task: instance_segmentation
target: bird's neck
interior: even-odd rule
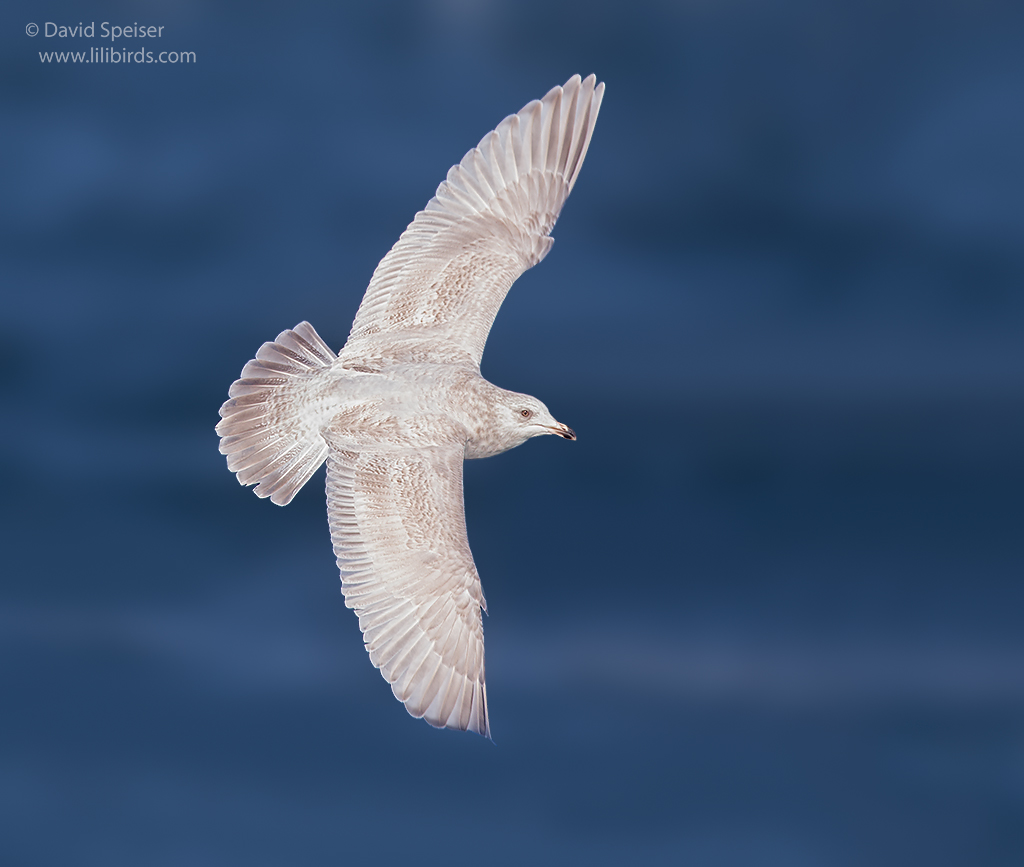
[[[527,439],[517,430],[510,430],[506,420],[507,412],[503,401],[509,393],[488,382],[479,376],[466,383],[465,393],[458,396],[465,410],[470,434],[466,447],[466,459],[486,458],[499,454],[519,445]]]

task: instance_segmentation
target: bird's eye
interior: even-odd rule
[[[527,409],[520,410],[520,414],[523,419],[529,419],[532,415],[531,410]]]

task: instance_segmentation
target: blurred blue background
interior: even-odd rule
[[[0,13],[0,441],[2,448],[0,627],[0,860],[7,865],[451,864],[1010,865],[1024,864],[1024,168],[1024,6],[1006,2],[512,2],[255,3],[152,2],[11,2]],[[482,370],[496,384],[538,395],[580,435],[572,445],[550,437],[465,469],[469,533],[492,612],[485,622],[494,743],[411,720],[366,658],[354,616],[343,606],[325,518],[322,470],[286,510],[257,499],[227,472],[213,428],[228,386],[261,343],[305,318],[339,348],[374,267],[454,163],[502,118],[574,74],[596,72],[609,88],[586,164],[558,225],[553,255],[517,283],[493,329]],[[45,65],[37,53],[110,44],[25,35],[26,23],[163,24],[159,49],[196,52],[191,65]]]

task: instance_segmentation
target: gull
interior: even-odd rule
[[[487,606],[467,538],[463,492],[463,460],[494,456],[539,435],[552,434],[575,441],[573,429],[555,420],[541,400],[494,386],[480,375],[480,360],[491,325],[514,280],[545,257],[554,243],[550,233],[582,167],[602,101],[605,84],[575,76],[502,122],[456,165],[374,271],[344,347],[336,355],[306,321],[264,343],[230,388],[216,428],[229,470],[260,497],[285,506],[326,460],[328,519],[346,606],[355,610],[369,656],[410,714],[436,727],[474,731],[489,738],[481,609]]]

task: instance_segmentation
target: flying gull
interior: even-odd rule
[[[355,610],[370,658],[411,715],[437,726],[489,735],[481,610],[487,607],[467,539],[462,482],[462,461],[499,454],[541,434],[555,434],[573,441],[576,435],[536,398],[498,388],[482,378],[479,367],[487,335],[503,299],[518,276],[542,260],[554,244],[549,234],[576,180],[589,146],[605,85],[577,75],[503,121],[457,164],[374,271],[343,349],[336,355],[306,321],[262,346],[231,387],[216,429],[230,470],[259,496],[285,506],[326,459],[328,518],[346,605]]]

